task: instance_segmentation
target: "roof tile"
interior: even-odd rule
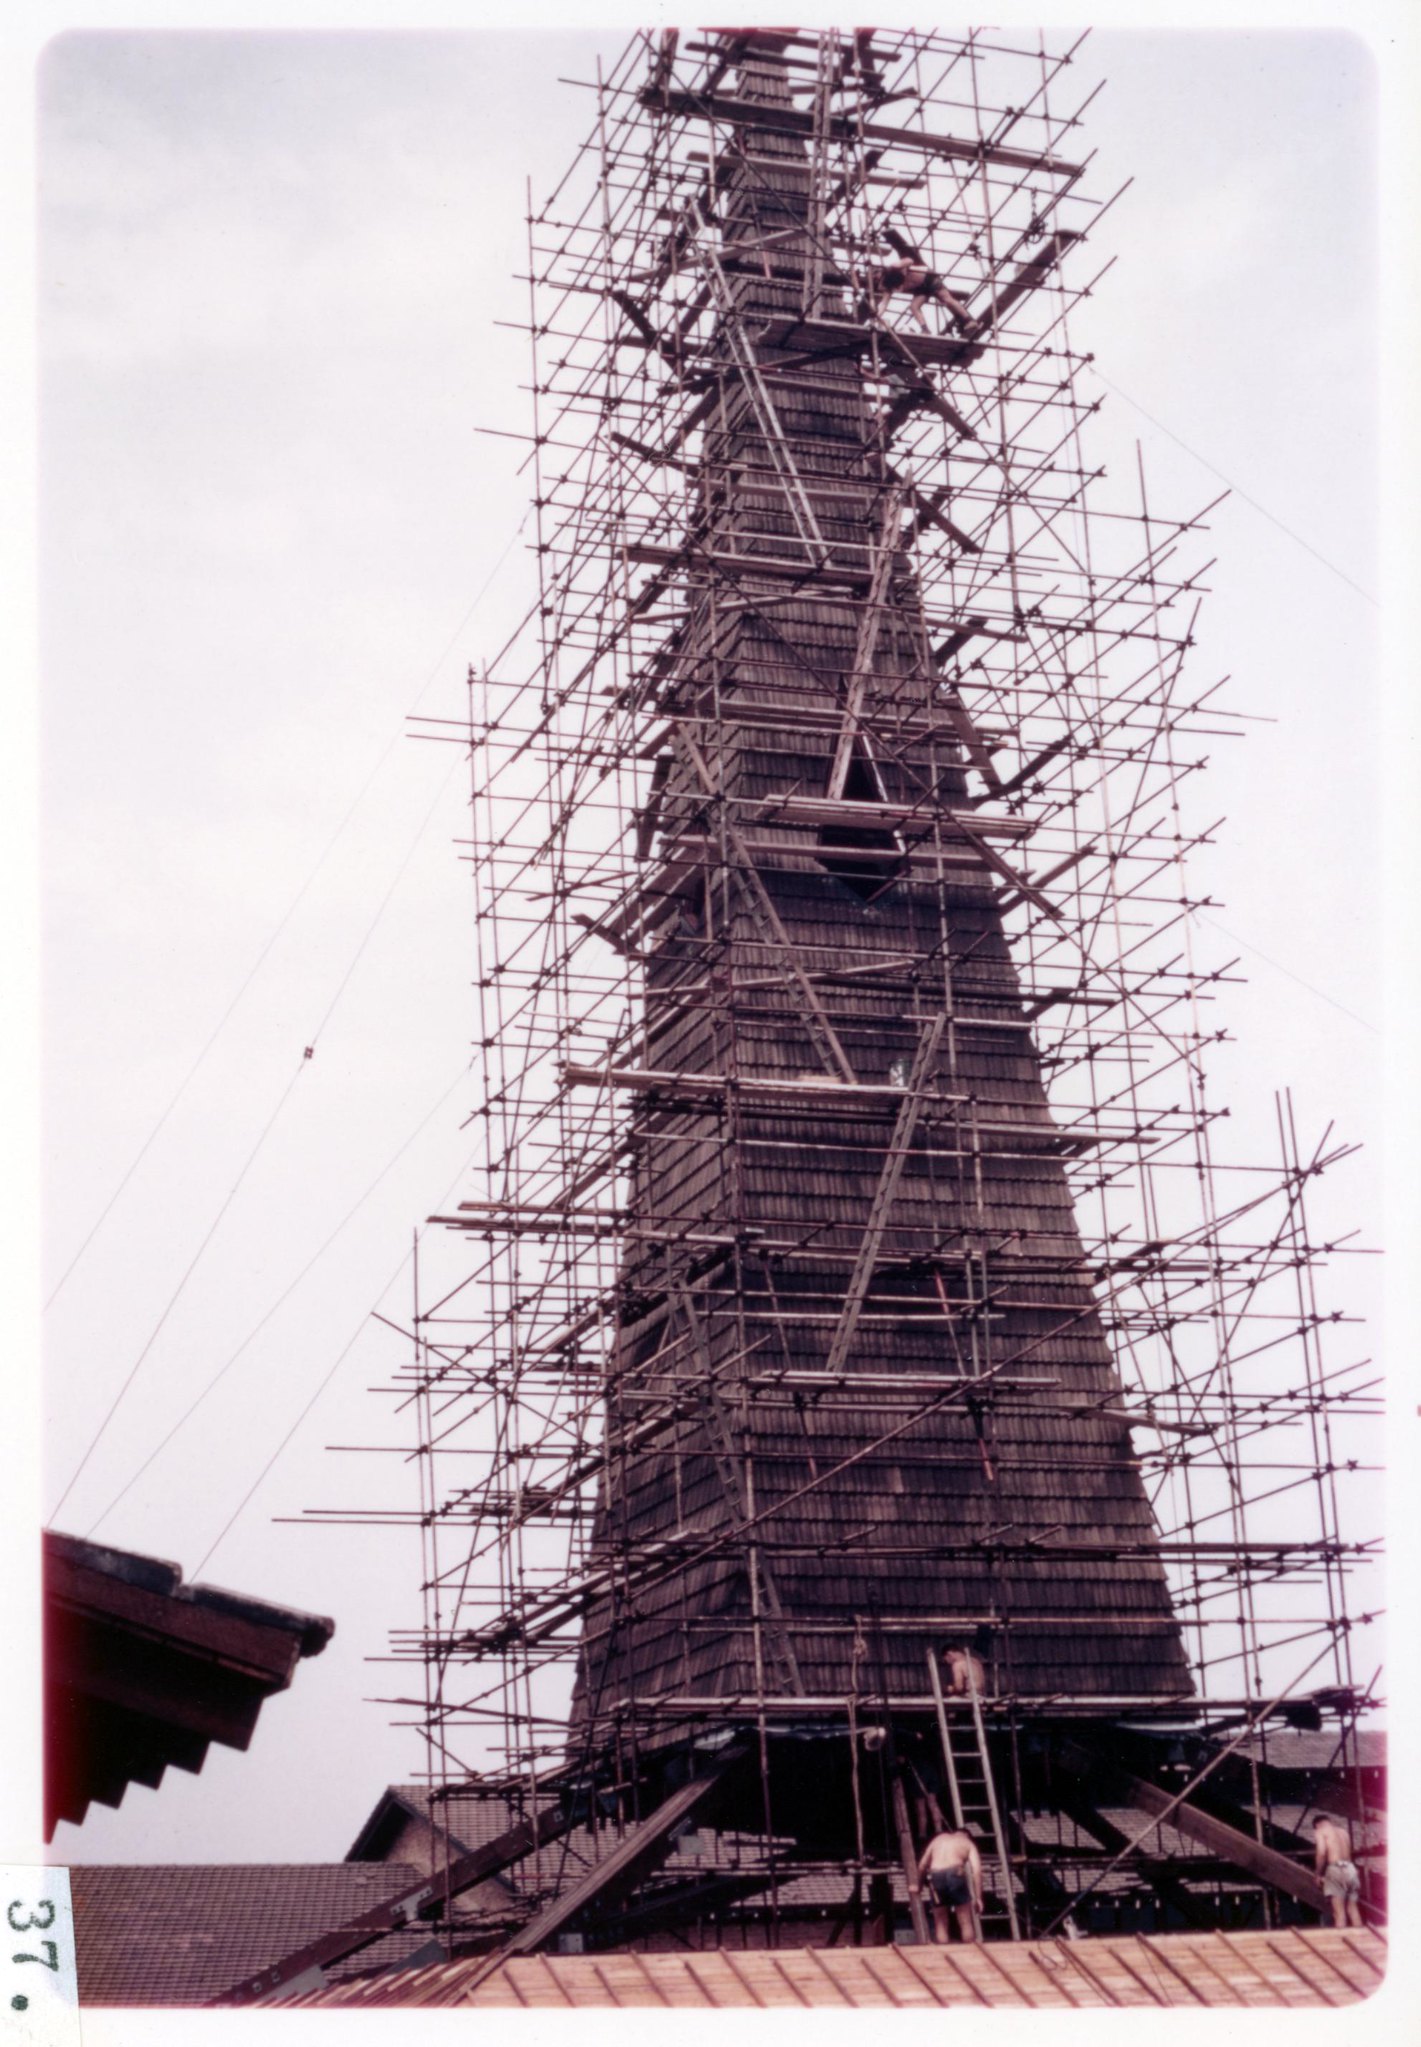
[[[328,1865],[74,1865],[71,1872],[81,2005],[184,2006],[204,2003],[323,1932],[364,1911],[419,1878],[408,1866],[336,1863]],[[370,1969],[375,1960],[402,1961],[428,1942],[428,1930],[419,1926],[350,1957],[345,1967]]]
[[[1386,1943],[1376,1932],[1288,1929],[1269,1933],[1109,1936],[1080,1942],[1046,1941],[927,1948],[730,1950],[516,1957],[470,1989],[478,1962],[448,1963],[435,1970],[395,1971],[360,1985],[334,1985],[284,2001],[300,2006],[426,2004],[576,2008],[653,2006],[802,2009],[983,2006],[1010,2009],[1122,2006],[1140,2009],[1210,2006],[1313,2007],[1359,2001],[1379,1987],[1385,1971]]]

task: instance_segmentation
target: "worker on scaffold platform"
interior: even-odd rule
[[[987,1690],[985,1666],[976,1651],[964,1644],[950,1644],[942,1652],[946,1681],[946,1690],[949,1696],[984,1698]]]

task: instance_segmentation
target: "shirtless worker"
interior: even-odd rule
[[[946,1669],[948,1695],[966,1697],[975,1692],[979,1699],[986,1696],[986,1676],[983,1661],[975,1652],[964,1645],[952,1644],[943,1650],[943,1659]]]
[[[917,1869],[919,1885],[926,1879],[931,1893],[934,1933],[939,1944],[947,1944],[950,1938],[948,1907],[955,1910],[961,1941],[972,1943],[980,1940],[978,1916],[982,1908],[982,1882],[980,1853],[971,1837],[963,1831],[944,1831],[931,1838],[924,1850]]]
[[[1360,1879],[1355,1862],[1349,1833],[1343,1825],[1325,1815],[1319,1815],[1314,1822],[1315,1870],[1322,1883],[1324,1894],[1331,1904],[1334,1926],[1340,1929],[1347,1925],[1360,1929],[1363,1924],[1359,1905]]]
[[[906,260],[898,264],[884,266],[870,274],[870,290],[875,301],[899,290],[909,294],[914,318],[925,332],[932,331],[924,309],[929,299],[947,309],[961,333],[970,334],[975,324],[965,305],[952,294],[941,277],[920,261]]]

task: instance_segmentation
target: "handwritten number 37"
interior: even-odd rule
[[[11,1931],[20,1932],[49,1928],[54,1922],[56,1909],[52,1901],[42,1900],[33,1912],[27,1912],[23,1921],[17,1920],[16,1913],[21,1910],[21,1900],[9,1903],[6,1916]],[[37,1944],[47,1951],[47,1955],[20,1953],[12,1956],[12,1962],[36,1962],[53,1970],[58,1970],[58,1946],[54,1940],[42,1940]]]

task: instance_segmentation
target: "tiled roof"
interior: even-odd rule
[[[1287,1930],[1268,1933],[1208,1933],[991,1944],[983,1946],[746,1950],[527,1957],[510,1960],[472,1989],[481,1963],[465,1960],[322,1989],[286,2001],[291,2005],[371,2008],[408,2005],[566,2008],[627,2007],[991,2007],[1011,2009],[1093,2007],[1316,2007],[1357,2003],[1379,1987],[1385,1970],[1385,1942],[1376,1933]]]
[[[1255,1735],[1240,1743],[1238,1753],[1243,1756],[1265,1757],[1271,1768],[1287,1771],[1336,1772],[1345,1767],[1339,1755],[1339,1737],[1335,1730],[1319,1731],[1268,1731],[1266,1736]],[[1374,1770],[1386,1768],[1386,1730],[1362,1729],[1349,1738],[1348,1768],[1355,1753],[1364,1769]]]
[[[80,1996],[85,2005],[195,2005],[218,1995],[323,1932],[359,1914],[418,1879],[418,1872],[403,1865],[338,1863],[325,1865],[75,1865],[71,1870]],[[348,1971],[406,1960],[430,1937],[423,1926],[388,1937],[348,1959]]]

